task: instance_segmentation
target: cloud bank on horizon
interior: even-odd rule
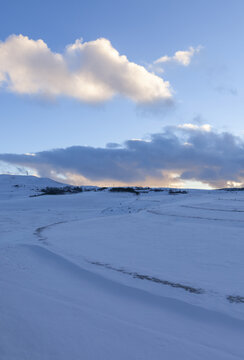
[[[244,184],[244,140],[227,132],[217,133],[208,125],[185,124],[177,127],[165,127],[162,133],[153,134],[149,140],[128,140],[120,147],[115,145],[104,148],[98,148],[82,146],[75,146],[39,152],[32,154],[0,154],[0,161],[31,169],[40,176],[48,177],[58,180],[62,179],[72,183],[82,183],[87,182],[104,184],[110,182],[125,184],[156,184],[161,186],[180,185],[185,181],[199,181],[214,187],[236,186]]]
[[[107,38],[100,38],[94,41],[84,42],[78,39],[75,43],[67,46],[62,54],[51,51],[43,40],[34,40],[22,35],[11,35],[4,42],[0,42],[0,86],[5,87],[9,91],[19,94],[37,95],[54,98],[61,96],[67,96],[88,103],[97,103],[107,101],[118,95],[128,98],[138,104],[172,103],[172,90],[169,82],[149,71],[145,67],[129,61],[125,55],[120,55]]]

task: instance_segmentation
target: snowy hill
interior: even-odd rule
[[[34,176],[10,175],[0,175],[0,197],[3,198],[3,196],[8,197],[12,197],[27,196],[35,194],[41,189],[47,187],[62,187],[66,185],[47,178],[39,178]]]
[[[0,358],[4,360],[44,360],[76,360],[81,358],[87,360],[161,359],[174,360],[231,360],[244,358],[243,340],[244,336],[244,240],[244,192],[212,191],[191,190],[186,193],[172,194],[166,190],[158,192],[152,191],[136,194],[132,192],[90,191],[67,195],[28,197],[44,187],[65,186],[52,180],[30,177],[1,175],[0,180],[0,331]]]

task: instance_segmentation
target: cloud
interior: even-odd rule
[[[73,44],[67,46],[63,54],[51,51],[43,40],[32,40],[22,35],[12,35],[4,42],[0,42],[0,86],[4,86],[10,91],[19,94],[40,95],[44,97],[55,98],[61,96],[71,97],[87,103],[97,103],[106,101],[117,95],[124,96],[139,104],[167,103],[172,101],[172,92],[169,82],[148,71],[144,67],[129,61],[125,55],[120,55],[108,40],[102,37],[94,41],[85,42],[78,40]]]
[[[36,172],[41,176],[45,176],[53,178],[65,177],[67,182],[88,182],[100,184],[117,182],[125,184],[155,184],[167,186],[181,184],[185,181],[200,181],[213,187],[221,187],[236,183],[244,184],[244,140],[227,132],[217,133],[208,126],[199,126],[187,124],[179,127],[166,127],[162,133],[152,134],[150,140],[135,139],[126,141],[121,148],[112,147],[106,148],[98,148],[82,146],[75,146],[64,149],[56,149],[48,151],[37,152],[35,156],[27,154],[20,155],[14,154],[0,154],[0,160],[19,166],[26,167]]]
[[[184,123],[186,124],[178,125],[178,128],[182,129],[197,131],[205,131],[210,132],[211,130],[211,126],[208,124],[198,125],[190,123]]]
[[[200,46],[199,46],[195,48],[193,47],[189,47],[189,49],[184,51],[176,51],[174,55],[171,57],[167,55],[163,56],[160,58],[154,61],[154,64],[160,64],[168,62],[175,62],[179,64],[184,66],[188,66],[189,65],[191,61],[193,56],[200,51],[202,47]]]

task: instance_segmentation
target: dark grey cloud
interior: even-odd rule
[[[239,137],[227,132],[220,133],[212,131],[209,127],[187,124],[180,127],[166,127],[162,133],[152,134],[150,140],[127,140],[121,148],[114,147],[98,148],[83,146],[74,146],[67,148],[39,152],[34,155],[0,154],[0,160],[13,164],[30,168],[37,171],[39,175],[53,177],[53,173],[80,175],[93,182],[100,182],[108,180],[129,183],[144,182],[147,178],[165,181],[166,174],[173,173],[179,174],[181,180],[198,180],[214,186],[225,186],[230,182],[244,183],[244,141]]]

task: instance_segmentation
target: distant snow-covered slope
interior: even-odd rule
[[[16,197],[33,195],[39,190],[46,187],[62,187],[66,185],[62,183],[57,182],[48,178],[41,178],[33,176],[11,175],[0,175],[0,198],[7,198],[15,196]]]

